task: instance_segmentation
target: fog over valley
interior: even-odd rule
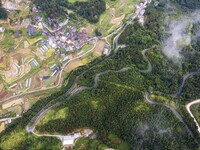
[[[179,63],[180,63],[182,58],[181,52],[184,47],[187,46],[191,45],[192,40],[199,37],[200,35],[200,30],[199,30],[192,35],[191,31],[193,27],[193,24],[199,23],[200,21],[200,11],[198,10],[186,16],[184,16],[176,20],[172,20],[169,25],[169,27],[167,30],[168,35],[169,35],[163,42],[162,48],[162,52],[170,59],[174,61],[172,62]]]

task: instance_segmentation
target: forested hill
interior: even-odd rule
[[[64,6],[68,5],[67,4],[65,0],[41,0],[43,1],[39,0],[33,0],[33,4],[35,4],[37,8],[41,11],[44,16],[44,17],[57,18],[61,16],[66,15],[66,11],[64,10]]]
[[[196,9],[200,8],[200,0],[172,0],[170,1],[175,2],[179,4],[184,8],[191,9]]]
[[[84,18],[91,22],[98,22],[99,18],[100,15],[105,11],[106,7],[105,1],[103,0],[91,0],[87,2],[78,2],[78,1],[73,4],[71,4],[70,3],[69,8],[73,10],[78,14]]]
[[[45,17],[56,18],[60,18],[68,14],[67,13],[65,10],[65,8],[73,10],[76,13],[82,17],[93,23],[98,22],[99,18],[100,15],[105,11],[106,7],[105,1],[103,0],[90,0],[85,2],[81,2],[77,1],[75,3],[71,3],[66,0],[33,0],[33,4],[35,4],[38,9],[41,10],[41,11],[44,16]]]

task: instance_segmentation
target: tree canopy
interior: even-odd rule
[[[6,9],[2,7],[2,3],[1,0],[0,1],[0,19],[7,19],[7,13]]]
[[[84,2],[82,2],[76,1],[75,3],[71,3],[65,0],[42,0],[44,1],[38,0],[33,0],[33,2],[37,7],[40,11],[41,10],[45,17],[56,18],[62,17],[62,16],[67,14],[67,12],[65,9],[65,8],[70,9],[77,13],[79,15],[88,20],[88,21],[93,23],[98,22],[100,16],[105,10],[106,9],[105,2],[104,0],[92,0]]]

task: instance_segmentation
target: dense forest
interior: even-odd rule
[[[105,2],[104,0],[92,0],[84,2],[82,2],[76,1],[75,3],[71,3],[65,0],[43,0],[45,1],[37,0],[33,0],[33,2],[46,18],[49,17],[53,19],[62,17],[67,15],[67,12],[65,8],[73,10],[75,12],[82,17],[93,23],[98,22],[99,18],[99,17],[105,10],[106,9]]]
[[[0,19],[7,19],[7,13],[6,9],[2,7],[2,3],[1,0],[0,1]]]
[[[64,0],[41,0],[43,1],[39,0],[34,0],[33,2],[37,7],[43,14],[47,19],[47,17],[54,18],[59,18],[61,16],[66,16],[66,12],[67,13],[64,9],[65,4],[66,6],[66,1]]]
[[[170,1],[175,2],[179,4],[180,6],[181,4],[181,7],[193,10],[195,9],[199,9],[200,7],[200,0],[172,0]]]
[[[106,8],[105,1],[103,0],[91,0],[86,2],[82,2],[76,1],[75,3],[71,4],[70,4],[68,8],[73,10],[78,14],[89,21],[93,23],[98,22],[99,20],[100,15],[104,12]]]

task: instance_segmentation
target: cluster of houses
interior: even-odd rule
[[[78,31],[75,26],[76,25],[67,25],[68,23],[68,18],[62,21],[63,22],[55,23],[54,19],[48,18],[47,19],[48,24],[44,23],[43,22],[43,18],[38,15],[38,11],[36,7],[33,7],[32,10],[33,14],[31,20],[31,25],[28,26],[28,32],[29,36],[35,35],[37,30],[36,27],[43,29],[42,30],[42,35],[48,38],[47,39],[45,42],[46,45],[48,45],[57,50],[57,52],[63,53],[62,52],[62,50],[65,50],[66,52],[75,50],[80,49],[83,45],[88,44],[92,44],[94,41],[89,40],[89,37],[86,31],[87,30]],[[50,30],[49,25],[51,25],[51,29]]]
[[[136,7],[136,11],[135,12],[138,18],[140,23],[143,25],[144,25],[144,14],[146,10],[147,4],[150,4],[152,0],[145,0],[143,4],[142,2],[137,5]]]
[[[45,76],[39,79],[42,80],[46,80],[58,74],[58,73],[61,69],[63,63],[65,63],[70,60],[68,56],[67,55],[68,52],[73,52],[80,49],[86,44],[93,44],[96,42],[95,39],[91,39],[88,35],[86,30],[84,29],[80,31],[79,32],[75,26],[76,25],[67,25],[69,19],[65,19],[64,21],[54,25],[51,29],[50,29],[48,25],[49,23],[50,25],[52,20],[48,17],[47,20],[48,24],[45,23],[42,22],[42,17],[41,17],[37,15],[38,11],[37,9],[33,7],[32,11],[36,14],[32,16],[31,21],[31,25],[28,26],[28,35],[31,36],[35,35],[37,32],[37,28],[43,29],[42,30],[42,34],[45,38],[44,39],[46,40],[42,40],[40,44],[39,52],[43,55],[48,51],[50,47],[55,50],[55,54],[59,54],[62,58],[62,62],[58,65],[54,64],[50,67],[51,72],[53,73],[49,76]],[[31,62],[36,66],[38,65],[38,64],[35,60]]]
[[[43,30],[43,35],[47,37],[46,44],[53,48],[57,50],[57,52],[61,54],[67,52],[77,50],[84,46],[86,44],[92,44],[96,41],[89,40],[89,37],[86,31],[87,30],[83,30],[79,32],[75,27],[71,26],[67,26],[60,29],[60,30],[53,33],[48,32],[48,30]]]
[[[89,37],[85,29],[81,30],[83,31],[79,31],[73,26],[62,26],[65,25],[65,22],[59,24],[60,29],[52,32],[45,28],[42,29],[42,35],[46,37],[45,40],[41,41],[39,51],[40,52],[42,56],[43,55],[49,50],[48,47],[55,49],[57,55],[59,53],[62,59],[62,63],[59,65],[53,64],[50,68],[51,71],[52,69],[52,74],[49,76],[45,76],[39,79],[42,80],[46,80],[58,74],[58,73],[61,69],[63,63],[65,63],[70,60],[68,56],[67,55],[66,56],[67,52],[71,52],[77,50],[78,50],[86,44],[93,44],[95,43],[95,39],[89,39]],[[29,35],[33,35],[36,34],[36,29],[34,26],[30,25],[29,24],[28,29]],[[39,63],[35,60],[30,60],[29,63],[33,63],[36,67],[38,64]],[[45,25],[43,26],[48,26],[46,25]]]
[[[51,20],[53,19],[47,18],[47,20],[48,24],[44,23],[42,17],[41,18],[38,14],[38,10],[34,7],[33,6],[32,10],[34,13],[31,18],[31,23],[28,27],[28,35],[31,36],[35,35],[37,32],[37,28],[42,29],[42,35],[45,37],[46,41],[44,41],[46,46],[49,46],[56,50],[56,52],[62,54],[71,51],[77,50],[84,46],[86,44],[92,44],[96,41],[94,40],[89,40],[89,37],[85,29],[81,30],[83,31],[78,31],[75,26],[76,25],[67,25],[68,23],[68,18],[58,23],[50,23],[55,21]],[[50,28],[49,29],[49,24],[50,24],[54,25]],[[45,52],[41,52],[39,53],[43,53]]]

